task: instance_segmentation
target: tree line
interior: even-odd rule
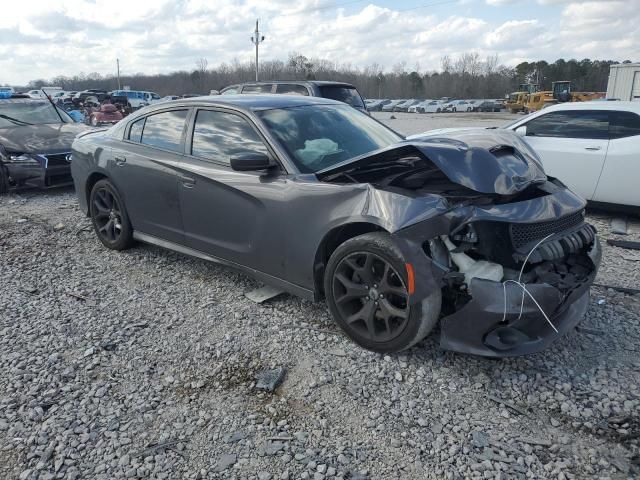
[[[501,98],[513,91],[522,83],[539,83],[544,90],[551,90],[551,82],[559,80],[571,80],[576,91],[606,91],[610,65],[621,62],[610,60],[569,60],[559,59],[552,63],[544,61],[524,62],[510,68],[500,63],[498,56],[482,58],[476,53],[467,53],[454,58],[447,56],[442,57],[439,71],[420,72],[419,63],[409,69],[405,61],[395,65],[387,72],[378,64],[361,67],[307,57],[300,53],[292,52],[286,61],[270,60],[260,62],[260,80],[329,80],[342,81],[354,84],[366,98],[438,98],[442,97],[469,98]],[[193,70],[154,75],[141,73],[120,76],[120,84],[129,86],[132,90],[143,90],[154,91],[161,95],[208,94],[210,90],[255,79],[255,63],[250,61],[243,62],[236,60],[210,68],[207,59],[202,58],[197,61]],[[59,86],[66,90],[81,90],[91,88],[110,90],[118,88],[117,76],[96,73],[80,74],[72,76],[58,76],[47,80],[41,79],[31,81],[26,88],[32,89],[47,85]],[[630,63],[629,59],[621,63]]]

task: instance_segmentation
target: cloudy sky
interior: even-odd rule
[[[567,0],[380,0],[357,1],[335,0],[159,0],[2,0],[0,21],[0,84],[23,84],[32,79],[92,72],[114,74],[116,58],[120,58],[122,73],[158,73],[195,68],[196,60],[205,56],[210,66],[236,59],[243,61],[251,59],[254,51],[250,39],[256,18],[260,18],[266,40],[261,48],[261,59],[286,59],[289,52],[296,51],[305,55],[360,66],[377,63],[389,70],[402,60],[412,69],[417,63],[422,71],[438,69],[442,56],[474,51],[484,56],[498,54],[502,63],[514,65],[523,60],[567,58],[611,59],[640,61],[640,0],[577,1]]]

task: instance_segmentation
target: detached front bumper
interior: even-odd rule
[[[472,280],[469,289],[471,298],[461,309],[441,319],[441,348],[460,352],[492,357],[504,357],[524,355],[541,351],[577,325],[582,319],[587,309],[589,301],[589,289],[595,278],[601,257],[601,245],[596,237],[587,255],[593,264],[593,270],[568,291],[563,292],[548,283],[534,283],[525,285],[540,307],[535,304],[527,294],[522,305],[523,289],[514,283],[505,283],[476,279]],[[550,324],[541,312],[540,308],[544,311],[556,330]]]

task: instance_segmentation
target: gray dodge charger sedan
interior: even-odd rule
[[[522,139],[508,131],[471,131],[407,140],[367,115],[341,103],[321,98],[277,95],[196,97],[146,107],[108,130],[81,134],[72,146],[72,173],[82,210],[91,217],[98,238],[108,248],[122,250],[138,240],[237,268],[264,282],[311,300],[325,298],[336,323],[360,346],[384,353],[407,349],[421,340],[440,322],[440,342],[444,349],[497,357],[538,352],[573,328],[582,319],[589,302],[589,291],[600,261],[600,248],[594,227],[584,222],[585,202],[556,179],[546,176],[537,156]]]

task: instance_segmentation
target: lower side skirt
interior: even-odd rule
[[[154,245],[186,255],[222,265],[228,266],[247,274],[264,283],[278,288],[294,295],[313,301],[317,300],[313,291],[286,281],[282,279],[248,267],[216,257],[212,255],[188,247],[137,231],[134,231],[133,236],[135,240]]]

